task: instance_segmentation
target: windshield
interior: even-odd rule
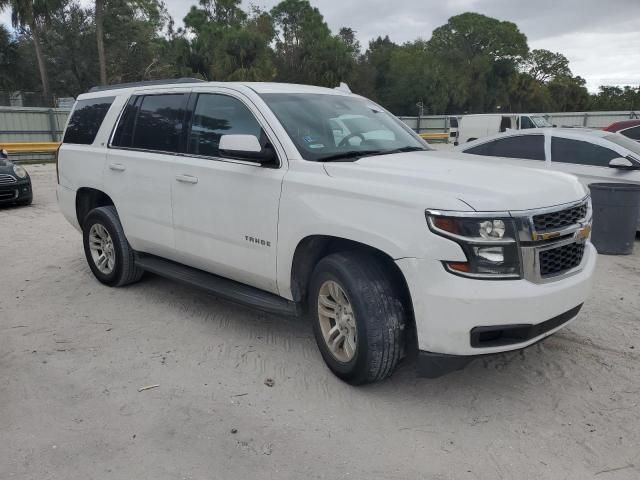
[[[539,128],[552,127],[553,125],[547,121],[544,117],[540,116],[530,116],[531,119],[535,125],[535,126]]]
[[[281,123],[295,144],[304,159],[313,161],[354,160],[366,155],[377,155],[398,151],[429,150],[428,146],[414,135],[410,129],[399,120],[372,102],[362,98],[339,95],[296,93],[270,93],[261,95]]]
[[[612,134],[604,136],[605,139],[625,148],[632,152],[640,158],[640,143],[636,141],[632,140],[625,136],[617,133]]]

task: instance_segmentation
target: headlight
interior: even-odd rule
[[[13,170],[17,177],[21,178],[22,179],[26,178],[28,175],[27,171],[21,166],[19,165],[14,165],[13,168]]]
[[[443,212],[437,212],[427,211],[426,216],[429,227],[435,234],[451,239],[460,245],[467,258],[467,262],[449,261],[443,260],[444,267],[452,273],[473,278],[498,279],[517,279],[522,277],[516,231],[514,220],[510,217],[496,218],[473,216],[450,216]]]

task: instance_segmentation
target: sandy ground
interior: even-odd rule
[[[30,166],[37,198],[30,208],[0,208],[0,479],[286,479],[342,478],[441,479],[640,479],[640,241],[632,257],[600,257],[594,291],[573,325],[531,349],[474,362],[467,369],[436,380],[415,378],[411,364],[404,364],[388,382],[353,389],[332,376],[324,366],[307,323],[265,315],[153,276],[124,289],[109,289],[93,279],[83,256],[80,235],[60,216],[55,201],[55,172],[51,166]],[[159,384],[157,388],[139,392],[139,387]],[[267,378],[275,380],[272,387],[264,385]]]

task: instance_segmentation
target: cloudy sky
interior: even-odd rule
[[[393,41],[400,43],[420,37],[428,40],[434,28],[445,23],[449,17],[468,11],[474,11],[500,19],[515,22],[528,39],[531,48],[542,48],[561,52],[569,58],[573,73],[585,77],[590,91],[595,91],[599,85],[640,85],[640,0],[311,0],[312,4],[319,8],[332,30],[336,31],[343,26],[349,26],[356,30],[361,42],[365,47],[370,39],[379,35],[389,35]],[[198,0],[165,0],[169,11],[179,24],[191,5]],[[251,3],[270,9],[279,0],[243,0],[245,5]],[[9,17],[5,11],[0,20],[6,22]]]

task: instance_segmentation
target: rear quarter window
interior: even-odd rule
[[[621,134],[627,137],[637,141],[640,141],[640,126],[636,126],[636,127],[629,128],[625,130],[620,131]]]
[[[78,101],[70,117],[63,139],[63,143],[80,144],[88,145],[93,143],[100,127],[115,97],[103,97]]]
[[[598,145],[583,141],[553,136],[551,144],[551,152],[552,162],[565,163],[593,166],[606,167],[612,159],[621,156],[613,150]]]

